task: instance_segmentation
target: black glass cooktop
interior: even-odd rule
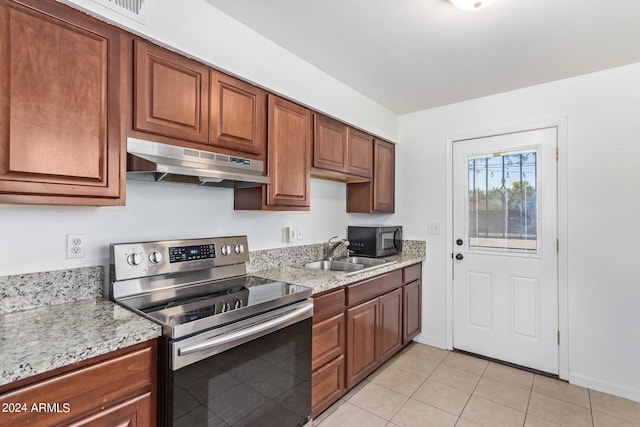
[[[163,325],[164,334],[174,338],[181,337],[245,318],[296,302],[311,296],[311,288],[252,276],[243,276],[229,279],[186,285],[156,294],[156,299],[147,297],[145,302],[130,300],[121,302]]]

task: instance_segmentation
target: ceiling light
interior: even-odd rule
[[[490,5],[494,0],[450,0],[448,1],[457,7],[462,10],[469,11],[473,11],[481,9],[486,7]]]

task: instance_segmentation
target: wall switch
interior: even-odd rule
[[[297,227],[297,237],[296,235],[297,240],[303,240],[303,232],[302,227]]]
[[[296,239],[296,228],[294,227],[286,227],[285,230],[285,239],[287,243],[290,243],[295,241]]]
[[[80,234],[70,234],[66,236],[66,256],[68,259],[75,258],[84,258],[85,254],[85,244],[84,235]]]
[[[439,223],[428,223],[427,228],[427,230],[428,234],[437,235],[439,235],[441,232]]]

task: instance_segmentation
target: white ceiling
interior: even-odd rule
[[[628,64],[640,61],[640,0],[496,0],[492,6],[475,12],[461,12],[445,0],[205,0],[210,4],[332,76],[398,114],[411,112]]]

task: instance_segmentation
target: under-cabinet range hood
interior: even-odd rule
[[[263,175],[263,161],[224,154],[181,147],[155,142],[133,138],[127,138],[127,178],[148,181],[164,181],[233,188],[255,187],[270,183],[269,177]]]

